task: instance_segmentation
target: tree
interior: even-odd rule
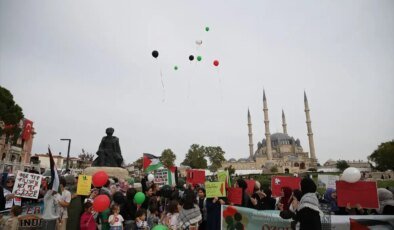
[[[22,110],[22,108],[17,104],[16,104],[10,91],[0,86],[0,120],[5,121],[3,122],[7,125],[17,125],[19,122],[24,116]]]
[[[225,152],[219,146],[215,147],[211,147],[205,147],[205,154],[209,159],[211,163],[210,167],[209,165],[210,171],[215,172],[220,168],[222,167],[222,162],[226,161],[225,160],[224,156]]]
[[[135,162],[133,162],[134,167],[140,170],[142,170],[143,166],[143,157],[138,158]]]
[[[182,161],[182,165],[189,166],[194,169],[195,168],[206,169],[207,167],[207,161],[205,158],[205,150],[204,146],[200,146],[197,144],[193,144],[188,151],[183,162]]]
[[[376,164],[376,169],[383,171],[389,170],[394,170],[394,140],[386,142],[380,144],[376,150],[368,157],[368,159]]]
[[[81,160],[85,162],[88,161],[88,162],[92,162],[94,158],[94,154],[88,153],[84,151],[86,150],[82,149],[82,153],[78,155],[78,158],[82,159]]]
[[[345,169],[349,167],[349,164],[344,160],[339,160],[338,162],[337,160],[336,167],[336,168],[340,170],[341,172],[345,170]]]
[[[176,156],[171,149],[165,149],[162,153],[160,159],[163,164],[168,167],[170,167],[174,165],[174,161],[176,160]]]

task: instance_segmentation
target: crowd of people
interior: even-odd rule
[[[141,181],[143,194],[146,196],[142,204],[136,204],[134,197],[138,190],[126,181],[113,178],[109,179],[105,185],[99,188],[92,187],[90,196],[81,196],[76,194],[78,178],[73,176],[60,177],[60,187],[57,192],[49,188],[48,181],[43,181],[38,199],[21,199],[12,194],[12,189],[16,179],[13,175],[8,175],[3,182],[0,191],[0,210],[5,210],[9,212],[6,219],[4,211],[0,224],[5,229],[18,230],[18,217],[22,212],[22,207],[26,206],[35,202],[44,202],[44,211],[41,215],[41,223],[42,229],[80,230],[107,230],[111,229],[140,230],[154,229],[157,225],[164,226],[172,230],[184,229],[195,230],[199,229],[216,230],[221,229],[221,205],[234,205],[225,197],[219,197],[207,198],[205,190],[203,185],[158,186],[145,178]],[[379,209],[366,209],[358,205],[354,207],[338,207],[335,189],[328,189],[322,197],[318,196],[316,185],[312,179],[306,177],[301,180],[300,190],[293,190],[288,187],[283,187],[281,197],[275,198],[271,196],[272,192],[269,188],[261,188],[260,183],[256,181],[253,194],[247,194],[247,184],[244,179],[238,178],[234,184],[242,190],[242,203],[238,206],[259,210],[279,210],[282,218],[292,220],[292,229],[321,229],[322,225],[320,219],[323,212],[333,215],[383,215],[387,214],[394,215],[394,207],[393,192],[379,187],[378,192],[380,205]],[[110,204],[107,209],[101,212],[95,212],[93,201],[99,195],[106,195],[110,200]]]

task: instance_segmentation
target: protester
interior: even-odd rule
[[[182,209],[180,210],[178,218],[178,223],[179,229],[190,229],[192,228],[197,230],[199,222],[202,220],[202,217],[199,206],[195,204],[196,200],[195,193],[191,190],[186,190],[184,194],[183,201]]]
[[[136,190],[133,188],[128,188],[126,192],[126,199],[124,203],[120,208],[120,213],[124,219],[124,226],[125,230],[131,230],[134,225],[135,221],[135,216],[137,209],[137,207],[134,202],[134,197],[136,193]]]
[[[217,197],[213,198],[207,198],[206,202],[207,216],[207,230],[214,230],[221,229],[221,219],[220,221],[221,213],[221,205],[224,205],[225,203],[226,202],[222,199],[220,199]]]
[[[250,198],[248,194],[247,193],[246,188],[247,190],[247,185],[246,181],[240,178],[236,181],[236,186],[242,189],[242,202],[241,206],[244,207],[250,207]]]
[[[84,211],[85,211],[82,215],[80,219],[80,230],[96,230],[97,226],[95,222],[94,216],[92,213],[93,209],[92,207],[92,203],[88,202],[84,204]]]
[[[10,214],[10,218],[5,222],[4,229],[9,230],[18,230],[18,222],[19,224],[18,216],[22,213],[22,209],[21,206],[15,205],[11,207]]]
[[[284,210],[285,211],[289,210],[290,204],[290,198],[292,194],[292,189],[288,187],[282,187],[281,190],[281,195],[280,199],[278,203],[278,209],[282,211]]]
[[[59,194],[51,189],[49,191],[48,189],[44,197],[44,212],[42,216],[42,228],[43,230],[50,229],[56,229],[57,227],[57,221],[59,218],[59,212],[60,206],[59,208],[58,198]]]
[[[379,188],[378,191],[379,207],[380,208],[376,210],[378,214],[387,215],[394,215],[394,206],[393,193],[390,191],[384,188]]]
[[[124,221],[123,217],[119,214],[120,210],[119,205],[115,204],[111,206],[112,215],[109,216],[108,220],[110,227],[111,230],[122,230],[123,228],[123,221]]]
[[[15,181],[15,177],[11,174],[8,174],[5,184],[5,186],[3,189],[3,195],[5,199],[5,209],[9,209],[13,206],[15,205],[22,206],[21,198],[15,196],[12,192],[14,185]]]
[[[146,214],[145,210],[141,208],[142,209],[137,210],[136,215],[135,221],[136,227],[137,230],[145,230],[149,229],[148,224],[146,220]]]
[[[199,226],[199,230],[205,230],[206,228],[207,217],[206,200],[206,192],[204,188],[200,187],[197,191],[198,192],[197,195],[198,195],[197,202],[202,216],[202,220]]]
[[[67,183],[65,178],[61,176],[60,181],[60,186],[61,194],[58,198],[58,202],[60,209],[59,208],[60,214],[59,221],[59,225],[58,229],[61,230],[66,230],[67,228],[67,224],[68,214],[67,209],[70,203],[71,199],[71,194],[66,188]]]
[[[149,208],[149,212],[147,220],[148,225],[151,230],[154,226],[155,226],[159,224],[160,219],[159,216],[159,212],[158,203],[154,204],[151,204]]]
[[[261,200],[261,210],[275,210],[276,201],[273,197],[272,199],[272,193],[271,189],[268,188],[263,190],[263,198]]]
[[[171,200],[168,205],[166,213],[163,216],[163,218],[162,223],[172,230],[177,230],[178,222],[179,210],[178,205],[178,201],[176,200]]]

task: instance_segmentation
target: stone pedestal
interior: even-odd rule
[[[85,169],[84,168],[83,174],[86,175],[92,175],[98,171],[105,171],[108,175],[110,177],[114,177],[120,179],[126,179],[130,178],[129,173],[126,169],[118,167],[89,167]]]

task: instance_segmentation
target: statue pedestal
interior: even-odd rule
[[[110,177],[114,177],[120,179],[126,179],[130,178],[129,173],[126,169],[118,167],[89,167],[85,169],[84,168],[83,174],[86,175],[92,175],[97,172],[100,171],[105,171],[108,175]]]

